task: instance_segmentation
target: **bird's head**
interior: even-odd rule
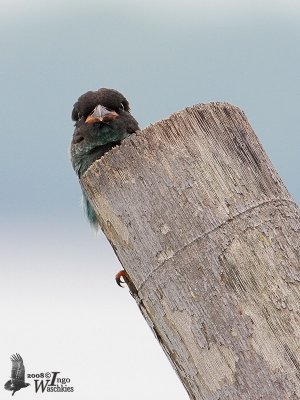
[[[113,89],[102,88],[96,91],[89,91],[81,96],[80,96],[78,100],[74,105],[72,113],[72,118],[75,122],[75,124],[82,119],[83,119],[89,123],[105,122],[102,117],[106,116],[106,123],[114,119],[118,113],[122,113],[122,111],[128,112],[130,111],[129,104],[126,98],[119,92]]]
[[[74,105],[72,113],[72,118],[75,122],[75,129],[71,144],[71,158],[74,169],[79,176],[96,160],[127,136],[139,129],[137,122],[131,115],[128,101],[121,93],[113,89],[102,88],[96,91],[90,91],[82,95]]]

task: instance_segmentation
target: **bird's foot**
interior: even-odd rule
[[[124,284],[124,283],[128,285],[128,283],[130,280],[128,275],[125,270],[121,270],[116,274],[115,279],[117,283],[120,287],[124,287],[121,285]]]
[[[121,270],[121,271],[117,273],[115,277],[117,283],[120,287],[124,287],[121,285],[125,283],[128,287],[130,292],[134,297],[136,296],[138,292],[126,271],[125,270]]]

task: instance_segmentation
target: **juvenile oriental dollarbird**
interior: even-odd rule
[[[112,89],[102,88],[96,91],[89,91],[81,96],[74,105],[72,113],[72,118],[75,122],[75,128],[71,144],[71,161],[74,169],[79,178],[94,162],[102,157],[107,152],[115,146],[120,144],[122,140],[139,129],[138,123],[130,113],[130,108],[127,100],[119,91]],[[90,223],[95,229],[99,228],[97,216],[83,189],[83,205],[88,219]],[[120,286],[122,276],[126,282],[128,278],[125,272],[122,271],[116,275],[116,281]]]

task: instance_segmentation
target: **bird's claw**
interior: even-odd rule
[[[116,274],[115,278],[116,282],[119,286],[123,288],[122,284],[128,284],[126,283],[130,280],[129,279],[128,275],[125,270],[122,270]]]

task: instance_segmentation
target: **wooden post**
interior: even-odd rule
[[[132,281],[131,290],[142,312],[187,390],[191,399],[220,400],[267,400],[300,399],[300,212],[270,162],[242,110],[229,104],[211,103],[188,108],[133,135],[92,165],[82,178],[81,182],[98,214],[103,230]]]

